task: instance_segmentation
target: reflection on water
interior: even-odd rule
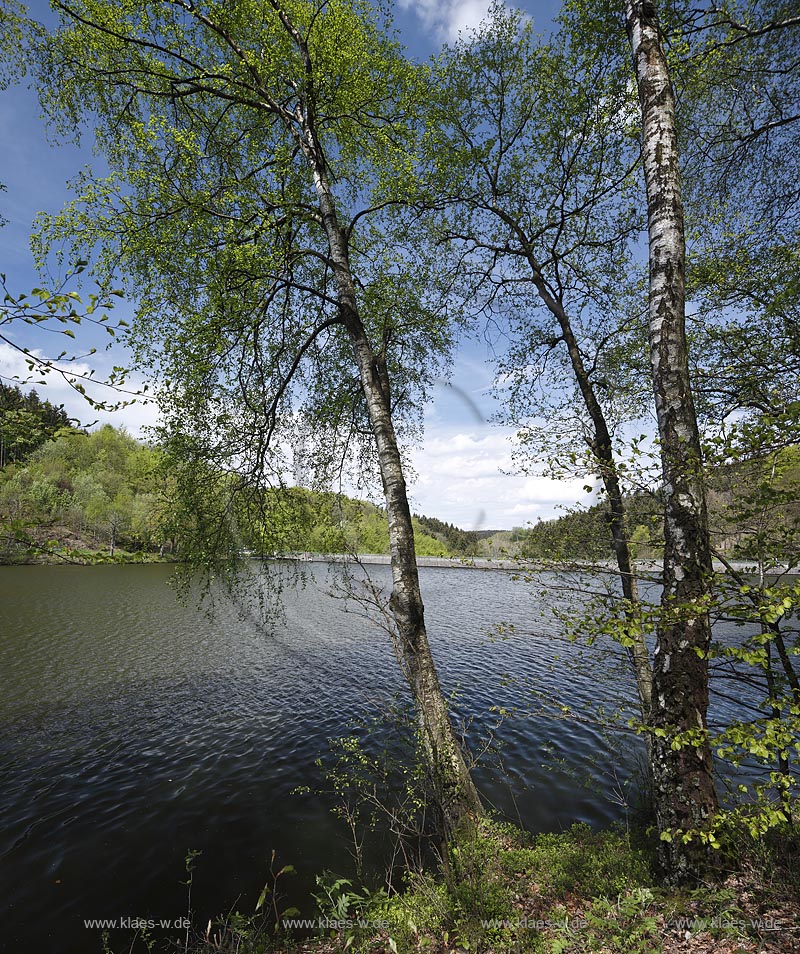
[[[377,626],[330,597],[325,566],[313,565],[307,587],[285,593],[285,616],[266,632],[253,616],[244,619],[228,604],[210,620],[195,605],[180,605],[167,584],[170,571],[164,567],[0,567],[0,783],[3,817],[0,851],[0,923],[9,950],[89,954],[102,950],[100,931],[84,929],[84,918],[180,919],[187,912],[184,861],[188,849],[199,850],[192,897],[196,926],[227,909],[251,910],[267,875],[271,851],[299,872],[287,888],[301,901],[321,869],[349,870],[346,832],[322,796],[292,794],[297,787],[321,785],[315,761],[354,718],[373,713],[403,687],[388,639]],[[640,747],[633,737],[608,739],[598,724],[543,713],[531,689],[554,694],[578,713],[631,696],[631,684],[612,647],[600,645],[587,663],[577,648],[554,638],[551,610],[543,597],[505,573],[435,568],[421,571],[430,637],[446,692],[455,692],[453,707],[474,743],[497,724],[493,706],[512,711],[495,730],[505,770],[487,762],[476,774],[481,791],[498,810],[534,830],[554,830],[579,820],[601,825],[623,816],[619,786],[632,772]],[[502,619],[516,630],[502,639],[487,634]],[[374,578],[388,582],[388,567],[371,567]]]

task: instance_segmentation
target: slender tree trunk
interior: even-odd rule
[[[631,626],[630,635],[634,642],[628,651],[635,677],[642,718],[646,722],[650,717],[652,694],[652,669],[641,623],[641,614],[637,582],[633,572],[626,521],[626,513],[608,426],[597,398],[574,335],[569,317],[561,301],[552,295],[543,281],[535,261],[531,259],[530,264],[534,271],[534,282],[541,298],[558,322],[578,386],[593,427],[593,436],[590,447],[600,469],[600,473],[610,504],[610,528],[614,553],[620,575],[623,596],[626,601],[626,616]]]
[[[609,498],[612,545],[620,575],[623,596],[626,601],[626,617],[630,625],[630,633],[633,643],[628,652],[634,674],[642,717],[645,722],[649,720],[652,701],[652,668],[642,625],[641,610],[637,584],[632,565],[625,508],[610,435],[603,411],[598,401],[574,334],[569,316],[561,299],[553,295],[544,280],[540,268],[528,239],[518,222],[495,207],[496,213],[514,232],[522,245],[526,259],[531,269],[534,286],[542,301],[558,322],[574,374],[595,433],[589,445],[599,465],[604,486]]]
[[[346,322],[356,356],[373,432],[378,450],[382,482],[387,505],[393,586],[390,606],[397,628],[396,637],[403,668],[419,712],[423,743],[445,831],[452,831],[462,826],[467,819],[482,812],[479,797],[466,765],[460,743],[454,731],[440,686],[425,627],[423,602],[420,591],[412,522],[398,444],[392,422],[387,391],[379,373],[374,355],[357,312],[351,312]]]
[[[420,590],[411,517],[399,448],[392,420],[388,382],[369,341],[359,313],[345,231],[339,224],[334,201],[323,165],[311,157],[312,170],[336,276],[340,312],[352,345],[377,449],[381,476],[387,506],[393,587],[390,608],[396,627],[396,648],[417,708],[424,751],[444,831],[446,835],[470,824],[483,810],[477,790],[471,778],[459,740],[454,730],[440,686],[425,627],[423,603]],[[312,131],[307,129],[306,134],[313,144]]]
[[[800,681],[788,652],[778,620],[761,625],[766,625],[775,644],[785,677],[791,689],[795,704],[800,708]],[[754,591],[743,574],[732,565],[722,552],[715,550],[714,555],[723,565],[730,577],[741,587],[746,587],[746,596],[755,608],[761,608],[764,600],[764,589],[765,585],[763,565],[760,569],[760,581],[758,589]]]
[[[706,655],[711,637],[708,608],[713,580],[699,434],[690,386],[685,328],[685,245],[673,90],[663,49],[655,2],[626,0],[625,15],[642,113],[644,174],[647,189],[650,277],[650,347],[665,496],[665,540],[662,609],[654,658],[651,726],[654,731],[651,757],[657,825],[663,834],[706,828],[718,805],[712,774],[712,759],[707,739],[708,667]],[[697,876],[705,857],[698,838],[684,844],[680,837],[660,841],[660,860],[669,879],[676,883]],[[691,733],[691,739],[673,749],[671,744],[678,734]]]

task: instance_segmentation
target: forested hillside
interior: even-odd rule
[[[450,523],[426,516],[422,516],[418,518],[420,526],[424,532],[441,541],[451,553],[461,556],[477,556],[482,552],[480,547],[481,531],[463,530]]]
[[[32,546],[34,552],[62,549],[83,551],[104,550],[113,557],[119,548],[133,552],[157,552],[167,547],[174,551],[177,541],[165,532],[166,499],[158,468],[159,456],[157,452],[141,444],[122,431],[107,426],[90,433],[73,428],[62,428],[54,438],[41,445],[24,463],[7,465],[0,473],[0,518],[6,526],[4,560],[26,559]]]
[[[715,553],[724,558],[758,561],[767,554],[781,564],[796,565],[800,559],[800,448],[788,445],[766,455],[716,468],[708,477],[709,528]],[[610,560],[614,556],[608,528],[610,516],[607,503],[602,502],[586,509],[574,510],[552,520],[543,520],[533,525],[495,534],[485,544],[485,555],[508,554],[525,559],[572,560]],[[660,494],[640,492],[625,497],[631,552],[635,559],[660,559],[663,553],[663,501]]]
[[[0,380],[0,468],[4,468],[7,464],[24,461],[35,450],[62,428],[70,425],[70,419],[62,407],[57,407],[47,400],[42,401],[35,389],[25,393],[18,387],[4,384]]]
[[[0,425],[10,448],[7,462],[0,470],[0,524],[3,528],[0,557],[5,562],[66,553],[78,558],[101,553],[122,558],[156,554],[181,559],[182,529],[171,499],[172,479],[161,452],[108,425],[90,433],[71,427],[63,412],[15,389],[3,389],[16,399],[21,410],[3,408]],[[269,512],[284,523],[280,537],[286,551],[388,553],[388,531],[385,511],[369,503],[338,495],[294,488],[274,492],[281,501],[270,500]],[[417,554],[424,556],[449,556],[452,550],[445,543],[426,532],[415,518]],[[243,546],[260,553],[264,537],[257,525],[239,527]]]
[[[2,560],[28,559],[31,545],[39,553],[62,549],[120,556],[155,554],[180,559],[181,527],[171,503],[172,482],[161,452],[108,425],[90,433],[72,427],[64,411],[30,393],[3,386],[0,392],[0,449],[5,455],[0,472],[0,517],[6,528]],[[800,555],[800,449],[792,445],[766,457],[718,468],[709,482],[710,525],[716,551],[731,559],[756,559],[769,538],[772,552],[782,562],[795,563]],[[607,504],[602,503],[510,531],[473,532],[429,516],[414,517],[416,549],[419,556],[458,557],[513,557],[536,560],[607,560],[612,558]],[[269,505],[271,515],[282,522],[279,551],[389,553],[386,511],[368,502],[299,488],[284,488]],[[656,494],[641,493],[626,498],[632,554],[639,559],[659,559],[663,548],[662,502]],[[240,526],[242,545],[259,553],[265,546],[265,535],[255,526]]]

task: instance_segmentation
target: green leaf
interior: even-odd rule
[[[262,907],[268,894],[272,893],[271,892],[271,888],[268,882],[262,890],[256,903],[255,911],[259,911]]]

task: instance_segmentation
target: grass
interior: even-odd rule
[[[343,879],[320,879],[327,886],[318,897],[318,917],[326,927],[318,938],[294,941],[266,922],[234,916],[217,925],[190,948],[191,954],[291,954],[329,954],[352,951],[356,954],[544,954],[627,952],[631,954],[672,954],[679,951],[722,954],[783,954],[800,950],[800,872],[797,830],[788,828],[758,842],[741,833],[729,836],[724,861],[713,880],[685,890],[668,890],[660,886],[653,869],[648,840],[615,828],[598,833],[580,824],[563,833],[529,836],[512,826],[485,821],[477,833],[453,845],[439,870],[409,873],[403,890],[393,894],[358,889]]]

